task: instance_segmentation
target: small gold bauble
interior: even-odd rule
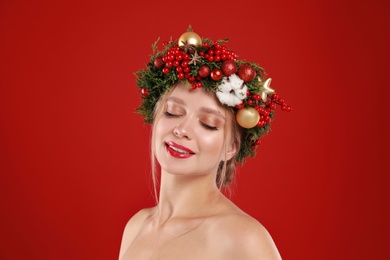
[[[185,33],[181,35],[178,41],[178,45],[181,47],[187,44],[193,45],[197,47],[201,47],[202,45],[202,40],[200,36],[197,33],[193,32],[185,32]]]
[[[253,127],[256,126],[260,119],[260,116],[258,112],[255,108],[251,107],[249,107],[245,108],[239,109],[237,113],[236,114],[236,119],[238,123],[241,127],[246,128],[248,129]]]

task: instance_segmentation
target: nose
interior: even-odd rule
[[[191,120],[188,116],[188,118],[184,118],[177,124],[173,130],[174,135],[180,138],[192,139],[191,128],[194,126],[191,126]]]

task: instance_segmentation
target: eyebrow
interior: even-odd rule
[[[222,117],[224,120],[225,118],[225,116],[218,110],[212,108],[206,107],[202,107],[201,106],[200,111],[203,112],[216,115]],[[167,103],[169,101],[174,102],[178,104],[183,105],[185,104],[184,100],[181,99],[176,97],[170,97],[167,99]]]
[[[213,114],[221,117],[224,119],[225,119],[225,116],[221,113],[220,112],[220,111],[210,108],[206,107],[202,107],[201,106],[200,111],[207,113]]]
[[[184,105],[184,101],[182,99],[174,97],[170,97],[167,99],[167,103],[168,101],[172,101],[179,104]]]

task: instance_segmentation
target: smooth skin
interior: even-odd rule
[[[268,231],[255,219],[244,212],[222,194],[215,181],[218,167],[220,161],[232,158],[238,149],[231,144],[226,144],[224,140],[229,140],[230,131],[229,115],[216,99],[214,95],[202,89],[193,90],[185,85],[178,85],[172,92],[163,107],[162,117],[155,122],[155,140],[153,149],[156,157],[161,167],[161,180],[158,206],[152,208],[142,209],[129,220],[124,230],[119,256],[120,260],[130,260],[162,259],[173,260],[177,259],[248,260],[271,260],[282,259]],[[173,149],[166,144],[173,144]]]

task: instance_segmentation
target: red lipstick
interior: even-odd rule
[[[188,148],[171,141],[167,141],[169,142],[166,142],[166,151],[172,156],[176,158],[188,158],[194,155],[195,153],[191,150]]]

